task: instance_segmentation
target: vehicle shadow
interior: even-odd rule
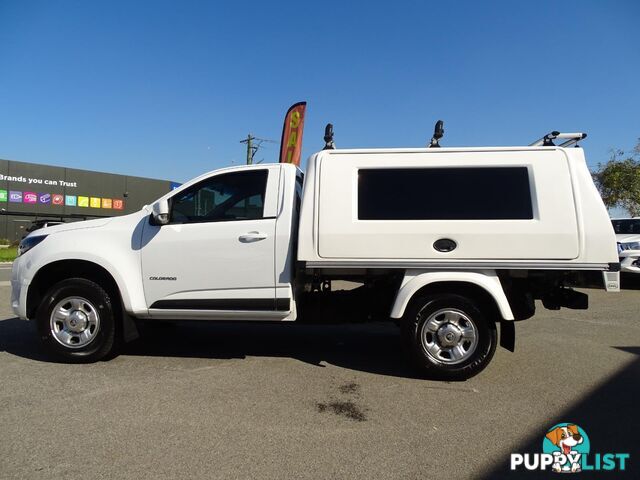
[[[42,349],[38,341],[34,322],[23,321],[18,318],[10,318],[5,320],[0,320],[0,351],[4,351],[21,357],[44,362],[51,362],[51,360]]]
[[[525,440],[511,448],[510,453],[541,453],[543,440],[548,430],[556,424],[570,422],[578,425],[587,433],[590,443],[589,465],[596,465],[595,453],[629,453],[630,457],[626,462],[624,471],[615,470],[585,471],[580,473],[579,478],[595,479],[610,478],[640,478],[640,463],[638,456],[640,441],[637,431],[639,416],[637,403],[640,396],[640,346],[620,347],[612,347],[635,355],[634,359],[614,375],[596,387],[578,403],[553,417],[530,434]],[[557,478],[549,468],[544,472],[539,470],[529,471],[520,467],[514,471],[510,470],[510,454],[506,453],[503,460],[494,464],[489,470],[476,476],[477,480],[535,478]]]
[[[249,323],[179,322],[166,324],[157,322],[151,325],[140,325],[141,338],[125,346],[122,353],[129,355],[189,357],[224,359],[242,359],[249,356],[293,358],[302,362],[320,367],[330,364],[358,371],[409,378],[418,378],[404,356],[398,327],[390,323],[348,324],[323,325],[270,323],[254,322]]]
[[[620,288],[623,290],[640,290],[640,274],[629,273],[627,272],[622,272],[620,276]],[[589,272],[579,279],[582,281],[578,288],[586,288],[603,289],[603,284],[600,272]]]
[[[391,323],[319,325],[246,322],[239,323],[182,321],[178,322],[147,322],[139,324],[140,338],[123,346],[119,355],[223,359],[243,359],[250,356],[291,358],[320,367],[330,364],[357,371],[408,378],[423,378],[409,364],[402,349],[399,329]],[[0,321],[0,350],[22,357],[44,362],[53,361],[42,349],[37,339],[32,323],[14,318]]]
[[[627,290],[640,290],[640,274],[628,273],[621,273],[621,288]]]

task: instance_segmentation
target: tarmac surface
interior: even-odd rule
[[[120,357],[90,365],[70,365],[51,362],[38,345],[31,323],[15,319],[10,309],[7,269],[0,265],[0,479],[226,479],[449,478],[522,478],[525,471],[509,472],[510,453],[541,452],[544,435],[557,422],[574,422],[589,434],[592,452],[627,452],[626,478],[640,478],[640,411],[640,288],[615,294],[589,289],[591,308],[586,311],[547,311],[539,304],[537,317],[516,324],[516,353],[498,349],[491,365],[481,374],[466,382],[446,383],[417,378],[404,360],[397,328],[390,324],[348,325],[316,325],[181,323],[145,327],[142,338],[126,346]],[[622,478],[620,472],[604,472],[593,476],[583,472],[578,478]],[[532,478],[558,478],[548,470],[528,475]]]

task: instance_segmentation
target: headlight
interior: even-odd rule
[[[22,255],[43,241],[48,235],[40,235],[38,236],[29,236],[23,239],[20,243],[18,249],[18,256]]]
[[[630,250],[640,250],[640,242],[628,242],[624,243],[622,242],[618,245],[620,245],[620,249],[621,251]]]

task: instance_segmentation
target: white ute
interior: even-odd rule
[[[547,308],[587,308],[587,295],[570,288],[595,275],[609,292],[619,290],[619,268],[616,241],[608,213],[591,179],[582,148],[567,148],[585,135],[552,133],[528,147],[324,150],[310,157],[306,175],[290,164],[265,164],[221,169],[200,176],[132,215],[60,225],[34,232],[23,240],[12,273],[12,307],[19,318],[35,320],[42,342],[54,354],[68,361],[93,362],[113,353],[119,339],[130,340],[137,336],[136,319],[246,320],[318,322],[392,320],[400,325],[405,344],[415,365],[432,378],[465,379],[477,374],[490,362],[497,345],[497,324],[502,346],[514,350],[514,322],[532,317],[537,299]],[[360,283],[359,288],[335,291],[330,288],[336,279]],[[554,137],[567,140],[561,146],[552,145]]]

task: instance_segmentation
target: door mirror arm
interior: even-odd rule
[[[152,205],[152,211],[151,215],[150,220],[153,225],[160,226],[165,225],[169,223],[169,203],[167,199],[163,199],[156,202]]]

